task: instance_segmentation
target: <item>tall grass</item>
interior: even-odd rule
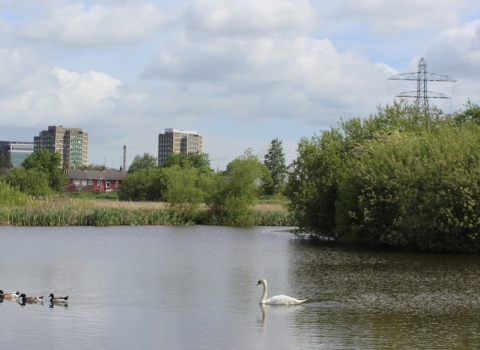
[[[297,226],[297,222],[293,214],[289,212],[283,211],[267,211],[255,210],[253,213],[253,221],[255,226]]]
[[[205,211],[200,211],[186,215],[174,211],[168,210],[122,208],[103,208],[76,206],[69,207],[65,206],[40,206],[21,206],[5,208],[0,208],[0,225],[25,226],[97,226],[152,225],[191,225],[201,223],[221,225],[223,223],[213,218],[205,219]],[[296,222],[291,214],[287,212],[267,211],[269,212],[253,211],[253,225],[258,226],[296,226]]]
[[[0,225],[27,226],[111,226],[134,225],[185,225],[194,224],[193,218],[184,217],[175,212],[144,209],[104,208],[65,207],[57,208],[27,207],[16,207],[0,209]]]

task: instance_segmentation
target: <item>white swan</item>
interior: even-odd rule
[[[266,299],[268,288],[266,279],[262,279],[258,281],[257,286],[261,284],[263,284],[263,292],[259,302],[261,304],[268,304],[287,305],[291,305],[300,304],[306,301],[307,301],[307,299],[301,300],[296,299],[288,296],[282,295],[275,296],[268,299]]]

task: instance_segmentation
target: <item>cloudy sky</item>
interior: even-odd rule
[[[97,0],[0,0],[0,140],[33,141],[33,137],[50,125],[81,127],[90,134],[89,163],[118,167],[122,160],[123,145],[127,146],[127,164],[137,155],[147,152],[157,157],[158,134],[169,128],[198,131],[204,138],[204,149],[214,160],[211,166],[222,168],[249,147],[258,152],[274,138],[295,142],[336,124],[341,117],[363,117],[375,112],[376,106],[393,102],[396,94],[417,89],[415,82],[387,82],[387,78],[400,73],[415,72],[420,58],[426,58],[428,71],[448,75],[457,79],[456,83],[431,83],[428,88],[454,97],[450,100],[436,100],[436,104],[446,112],[460,109],[468,99],[480,104],[480,2],[472,0],[338,0]]]

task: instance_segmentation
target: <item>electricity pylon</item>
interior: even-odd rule
[[[401,74],[395,75],[387,80],[408,80],[417,81],[417,91],[402,92],[395,97],[403,97],[416,98],[415,103],[418,107],[423,109],[425,111],[429,110],[428,98],[441,98],[445,99],[449,97],[442,93],[427,91],[427,81],[457,82],[456,80],[446,75],[431,73],[427,73],[427,65],[425,59],[423,58],[419,61],[418,68],[418,72]]]

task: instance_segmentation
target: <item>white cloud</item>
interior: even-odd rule
[[[327,14],[327,17],[333,20],[343,19],[358,20],[363,22],[375,32],[381,35],[389,35],[424,29],[438,29],[458,23],[460,18],[460,14],[467,8],[470,2],[469,0],[405,0],[401,1],[381,0],[344,0],[337,9]]]
[[[119,96],[120,81],[103,73],[91,71],[83,74],[72,72],[58,68],[50,68],[49,65],[31,58],[30,52],[3,49],[0,64],[0,70],[5,78],[0,85],[0,108],[2,112],[1,125],[19,125],[26,126],[59,124],[78,123],[105,116],[110,116],[116,104],[116,100]]]
[[[316,16],[314,8],[308,0],[239,0],[235,1],[227,0],[193,0],[186,3],[183,7],[180,15],[183,20],[188,31],[193,34],[239,35],[244,36],[256,36],[274,33],[280,33],[284,34],[311,29],[315,26]]]
[[[311,122],[327,122],[337,118],[341,112],[358,113],[375,106],[386,93],[385,83],[391,70],[385,64],[380,68],[366,59],[351,52],[339,53],[328,39],[320,40],[303,36],[295,38],[261,38],[248,40],[237,38],[220,38],[203,41],[190,41],[186,38],[164,45],[144,73],[144,77],[158,79],[169,83],[169,89],[164,101],[167,106],[178,100],[180,110],[188,110],[205,115],[221,115],[248,118],[275,118],[300,119]]]
[[[165,25],[166,20],[164,15],[152,4],[147,4],[136,6],[112,6],[94,5],[87,9],[83,3],[52,8],[48,14],[25,25],[21,34],[28,39],[55,43],[61,45],[99,47],[137,43],[152,36]]]
[[[440,61],[435,64],[438,69],[447,69],[454,68],[457,73],[462,74],[472,72],[472,68],[480,69],[480,61],[478,61],[472,66],[467,63],[480,59],[480,19],[475,21],[453,28],[440,32],[427,46],[426,51],[426,55],[436,61]]]

